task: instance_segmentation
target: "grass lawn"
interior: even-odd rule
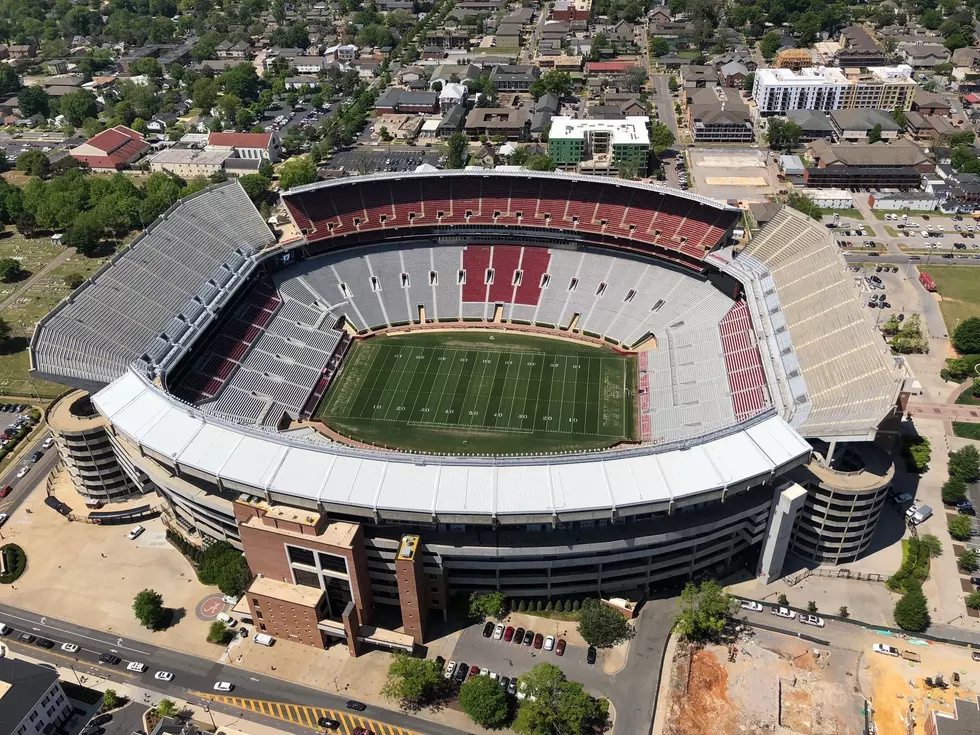
[[[862,212],[855,208],[849,209],[823,210],[823,219],[829,222],[833,220],[833,214],[839,214],[841,220],[847,220],[851,219],[856,220],[863,220],[864,218]]]
[[[368,443],[427,452],[501,454],[559,452],[599,448],[635,438],[634,388],[636,379],[634,358],[596,347],[522,334],[457,332],[389,335],[355,343],[316,414],[328,425],[343,434]]]
[[[0,353],[0,395],[30,396],[36,393],[43,398],[54,398],[64,390],[64,386],[39,380],[31,381],[28,377],[29,362],[27,347],[36,323],[71,292],[64,280],[65,276],[75,273],[86,278],[106,261],[73,255],[68,260],[37,280],[15,301],[0,312],[0,317],[10,325],[12,338]],[[52,244],[48,237],[26,238],[8,227],[0,236],[0,258],[11,257],[18,259],[26,270],[35,274],[64,250],[63,246]],[[0,284],[0,301],[4,301],[23,285],[22,281],[14,284]]]
[[[976,440],[980,440],[980,424],[963,422],[953,422],[954,436]]]
[[[959,322],[971,317],[980,317],[980,278],[974,268],[967,266],[939,266],[929,265],[926,270],[936,283],[941,297],[940,306],[947,327],[947,331],[951,334]]]

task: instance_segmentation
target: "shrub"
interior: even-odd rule
[[[204,552],[198,571],[198,578],[203,584],[216,585],[223,594],[238,597],[242,595],[251,581],[251,574],[243,554],[228,543],[220,540],[208,547]]]
[[[521,612],[525,612],[527,608],[526,602],[522,599],[519,604],[518,607],[518,611]]]
[[[780,594],[778,598],[778,603],[783,606],[788,606],[789,602],[788,598],[786,594]]]
[[[536,611],[541,612],[543,611],[544,607],[543,601],[539,600],[536,603]]]
[[[966,606],[971,609],[980,609],[980,591],[975,591],[968,595],[965,601]]]
[[[935,534],[925,534],[919,537],[920,553],[924,554],[929,558],[939,558],[942,554],[942,542]]]
[[[21,547],[15,544],[8,544],[0,548],[0,554],[4,555],[6,562],[7,574],[0,575],[0,584],[11,584],[21,577],[26,568],[27,559],[26,554]]]
[[[922,473],[927,469],[929,461],[931,457],[931,447],[930,442],[926,438],[919,436],[913,437],[904,437],[902,447],[902,455],[905,460],[908,471],[918,473]]]
[[[972,523],[969,517],[964,515],[958,515],[948,520],[948,529],[950,534],[954,539],[963,541],[967,540],[971,537]]]
[[[818,609],[816,602],[811,600],[807,605],[807,609],[809,613],[816,613]]]
[[[976,551],[972,549],[968,549],[957,557],[957,565],[959,570],[966,572],[973,572],[980,568],[980,560]]]
[[[577,599],[573,601],[572,606],[573,611],[579,611],[581,607],[581,602]]]
[[[966,499],[967,484],[961,478],[951,475],[942,487],[941,491],[942,497],[942,501],[947,504],[954,504]]]
[[[889,589],[898,592],[904,591],[908,581],[920,582],[928,578],[929,568],[929,555],[927,550],[923,549],[920,538],[913,537],[903,542],[903,560],[899,569],[886,583]]]
[[[564,604],[562,600],[558,600],[555,605],[555,611],[560,613],[564,612]]]
[[[554,610],[554,606],[551,600],[548,600],[548,601],[545,607],[545,611],[547,612],[551,612]]]
[[[949,462],[948,467],[949,473],[951,478],[957,478],[961,480],[965,483],[973,482],[980,478],[980,452],[974,447],[969,445],[959,450],[949,453],[948,458]]]
[[[215,621],[211,623],[207,637],[207,642],[223,645],[227,644],[231,639],[232,635],[224,623],[220,621]]]
[[[838,611],[838,616],[845,619],[849,617],[849,611],[847,606],[841,606]]]
[[[902,598],[895,604],[894,615],[896,624],[904,630],[914,632],[924,631],[929,625],[930,621],[927,601],[918,582],[910,581],[906,585],[906,591]]]

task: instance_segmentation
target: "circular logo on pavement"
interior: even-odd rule
[[[217,615],[223,611],[225,605],[222,595],[218,594],[214,594],[203,598],[198,604],[196,610],[196,614],[198,618],[204,621],[211,621],[216,619]]]

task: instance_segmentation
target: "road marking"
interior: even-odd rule
[[[47,624],[41,624],[50,629],[57,631],[66,635],[79,637],[94,641],[108,647],[115,645],[111,642],[102,640],[82,634],[69,631]],[[2,613],[3,617],[19,620],[32,625],[38,622],[9,613]],[[151,652],[134,648],[117,643],[119,647],[145,655],[150,656]]]
[[[36,646],[23,643],[16,639],[12,639],[5,642],[8,646],[13,645],[26,651],[31,651],[40,655],[45,655],[52,656],[63,659],[70,662],[70,665],[86,666],[101,672],[106,672],[132,679],[138,679],[139,676],[127,672],[105,667],[98,663],[93,663],[77,659],[56,651],[44,649],[38,651]]]
[[[348,735],[357,727],[362,727],[379,735],[423,735],[417,731],[407,730],[394,725],[353,715],[346,712],[289,703],[250,699],[219,695],[203,692],[189,691],[189,695],[209,700],[213,702],[261,714],[271,718],[286,721],[316,731],[321,730],[316,723],[321,716],[337,720],[342,724],[342,732]]]

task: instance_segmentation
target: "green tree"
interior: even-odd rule
[[[160,701],[155,708],[156,713],[160,718],[169,717],[174,717],[178,714],[179,710],[176,704],[172,700],[165,698],[160,700]]]
[[[935,534],[925,534],[919,537],[919,543],[920,553],[923,553],[930,558],[937,558],[942,555],[943,550],[941,540]]]
[[[654,151],[659,154],[674,144],[675,140],[674,136],[669,127],[665,123],[657,122],[651,126],[650,136],[651,146]]]
[[[253,202],[263,199],[267,195],[271,181],[260,174],[248,174],[238,178],[239,183]]]
[[[398,701],[403,708],[415,711],[435,701],[442,695],[445,683],[441,666],[435,660],[415,658],[405,653],[396,653],[390,664],[386,681],[381,691],[385,697]]]
[[[130,74],[135,75],[144,75],[153,79],[159,79],[163,77],[163,69],[158,60],[150,55],[142,58],[137,59],[130,64],[129,69]]]
[[[19,154],[16,160],[15,167],[31,176],[46,177],[50,175],[51,167],[50,162],[45,153],[39,150],[30,150]]]
[[[680,85],[675,77],[671,76],[668,80],[668,85],[669,91],[673,93],[678,91]]]
[[[960,571],[971,573],[976,571],[980,566],[980,559],[976,550],[972,549],[968,549],[957,557],[957,566]]]
[[[746,75],[744,79],[742,89],[745,91],[750,92],[754,89],[755,73],[751,72]]]
[[[838,612],[838,616],[845,619],[849,617],[849,611],[847,606],[840,606]]]
[[[967,488],[965,482],[958,477],[952,476],[943,484],[941,491],[942,501],[947,504],[954,504],[966,499]]]
[[[893,615],[896,623],[901,629],[912,632],[922,632],[929,626],[930,620],[927,601],[918,582],[914,580],[907,580],[905,587],[905,593],[895,606]]]
[[[902,453],[909,471],[920,473],[925,471],[931,458],[931,446],[929,440],[924,437],[918,436],[911,437],[906,436],[902,440]]]
[[[198,568],[198,578],[203,584],[216,585],[223,594],[236,597],[240,597],[248,586],[252,576],[243,554],[228,543],[222,540],[211,545],[205,550],[201,563]]]
[[[650,44],[650,52],[653,56],[660,57],[664,56],[670,53],[671,49],[669,42],[666,39],[657,37],[652,40]]]
[[[540,98],[543,94],[553,93],[559,96],[566,96],[571,93],[573,86],[570,73],[557,70],[548,70],[535,80],[530,87],[530,94],[536,99]]]
[[[461,169],[465,167],[468,156],[468,139],[462,132],[455,132],[449,138],[447,142],[447,148],[446,167],[449,169]]]
[[[922,330],[920,314],[911,314],[903,323],[902,327],[889,343],[893,351],[900,354],[920,354],[928,351],[928,341]]]
[[[891,112],[892,118],[903,130],[907,128],[908,122],[904,110],[900,108],[897,108]]]
[[[40,114],[47,118],[50,113],[50,98],[43,88],[38,85],[32,85],[21,90],[18,96],[18,105],[24,117],[30,117],[36,114]]]
[[[868,134],[868,143],[874,143],[882,141],[882,127],[880,123],[876,123],[871,129]]]
[[[760,50],[763,56],[767,61],[771,61],[775,57],[778,50],[782,44],[782,40],[781,36],[778,32],[772,31],[767,33],[760,42]]]
[[[117,693],[114,689],[109,688],[109,689],[104,690],[103,696],[103,700],[101,708],[102,711],[109,711],[114,709],[119,706],[120,699]]]
[[[13,66],[3,63],[0,67],[0,93],[5,95],[18,90],[21,86],[19,76]]]
[[[80,89],[62,96],[60,102],[60,113],[75,127],[81,127],[86,119],[96,118],[98,114],[95,95],[87,89]]]
[[[959,324],[954,331],[951,342],[960,354],[971,354],[980,353],[980,318],[976,317],[970,317]]]
[[[823,211],[820,207],[816,205],[811,197],[796,191],[790,191],[787,197],[787,205],[807,215],[813,219],[820,221],[823,215]]]
[[[209,627],[207,638],[208,642],[221,645],[226,644],[231,639],[231,634],[224,622],[220,621],[213,621]]]
[[[504,593],[498,591],[485,593],[471,592],[469,600],[469,613],[470,617],[489,618],[501,619],[506,613],[506,599]]]
[[[234,95],[240,99],[249,102],[253,101],[257,98],[261,83],[253,64],[247,62],[234,66],[223,73],[217,78],[225,93]]]
[[[972,523],[969,517],[965,515],[958,515],[948,519],[948,529],[950,534],[954,539],[963,541],[967,540],[971,537]]]
[[[779,595],[777,599],[779,605],[784,606],[789,606],[789,601],[787,596],[784,593]]]
[[[386,126],[381,126],[378,134],[379,138],[382,142],[390,142],[394,139],[392,135],[389,131]]]
[[[633,66],[624,72],[624,83],[627,89],[632,92],[639,92],[646,84],[648,80],[648,73],[646,69],[641,66]]]
[[[66,244],[74,248],[83,255],[92,256],[96,254],[106,233],[104,224],[94,211],[80,213],[68,228],[65,237]]]
[[[12,333],[9,323],[4,320],[5,319],[0,318],[0,345],[3,345],[9,341]]]
[[[680,609],[674,629],[683,637],[697,641],[714,639],[724,630],[733,607],[733,600],[715,580],[705,580],[699,586],[689,582],[682,592]]]
[[[568,680],[559,667],[546,663],[535,666],[520,678],[530,696],[520,702],[518,712],[512,728],[522,735],[561,735],[569,733],[603,732],[608,722],[608,702],[591,697],[578,682]]]
[[[527,157],[524,163],[524,168],[537,171],[553,171],[557,168],[554,161],[548,154],[536,154]]]
[[[962,480],[966,483],[971,483],[980,479],[980,454],[974,446],[969,445],[959,450],[950,452],[948,456],[948,470],[951,477],[956,477]]]
[[[509,705],[506,693],[497,681],[492,680],[487,676],[476,676],[466,681],[461,687],[459,694],[459,700],[462,710],[478,725],[488,728],[499,728],[507,721],[509,714]]]
[[[581,609],[578,625],[579,632],[590,645],[598,647],[608,647],[633,636],[633,629],[625,618],[618,612],[595,598],[589,598],[584,601]]]
[[[143,589],[135,598],[132,606],[134,614],[143,626],[152,630],[158,629],[162,624],[166,615],[162,597],[158,592],[150,589]]]
[[[21,265],[20,261],[8,257],[6,258],[0,258],[0,281],[9,283],[23,279],[25,272]]]
[[[293,187],[313,183],[317,177],[315,163],[307,156],[295,156],[281,165],[278,170],[280,185],[283,190],[287,190]]]
[[[818,611],[818,607],[815,601],[809,601],[807,605],[807,611],[810,613],[815,613]]]
[[[803,133],[802,128],[797,124],[791,121],[785,121],[778,118],[773,118],[769,120],[766,135],[766,139],[771,149],[776,150],[791,151],[799,146]]]

